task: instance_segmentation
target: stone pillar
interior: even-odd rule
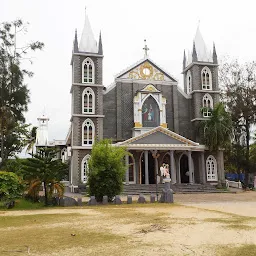
[[[178,171],[177,172],[177,183],[179,183],[180,185],[181,181],[180,168],[180,156],[179,156],[176,162],[176,166]]]
[[[159,171],[158,162],[158,158],[153,159],[155,160],[155,176],[156,182],[157,184],[158,171]]]
[[[145,184],[149,184],[149,180],[148,167],[148,152],[146,149],[144,152],[145,169]]]
[[[206,168],[205,168],[206,166],[204,152],[200,152],[200,182],[204,184],[206,184]]]
[[[129,155],[126,155],[125,157],[126,171],[125,179],[126,185],[129,185]]]
[[[174,155],[174,151],[172,150],[170,150],[170,165],[171,171],[170,169],[171,175],[171,180],[172,184],[175,184],[177,182],[176,173],[175,164]]]
[[[193,184],[193,180],[192,167],[192,160],[191,151],[188,151],[188,160],[189,174],[189,183],[192,184]]]
[[[217,153],[217,169],[218,179],[218,183],[224,183],[225,181],[224,165],[223,151],[222,150],[218,150]]]

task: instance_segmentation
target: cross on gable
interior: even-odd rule
[[[149,48],[148,48],[146,43],[146,39],[144,40],[145,44],[145,47],[142,49],[145,51],[144,56],[147,57],[148,56],[148,52]]]

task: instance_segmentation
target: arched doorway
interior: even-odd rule
[[[162,160],[162,165],[164,163],[169,165],[169,168],[171,166],[170,163],[170,153],[167,152],[163,157]]]
[[[183,154],[180,159],[180,177],[181,183],[189,183],[189,177],[188,173],[189,169],[188,162],[188,156],[185,154]]]
[[[145,101],[143,104],[142,109],[142,123],[143,127],[156,127],[160,125],[160,114],[159,107],[155,99],[151,96],[149,96]]]
[[[155,165],[155,159],[153,157],[151,152],[149,150],[148,152],[148,170],[149,184],[155,184],[156,182]],[[145,184],[145,163],[144,152],[142,152],[140,158],[140,184]]]
[[[133,156],[129,156],[129,182],[130,184],[134,184],[136,183],[135,172],[135,161]]]

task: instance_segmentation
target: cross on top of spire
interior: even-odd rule
[[[146,39],[144,39],[145,45],[146,46],[142,49],[145,51],[144,56],[145,57],[149,56],[148,55],[148,51],[149,49],[146,43]]]

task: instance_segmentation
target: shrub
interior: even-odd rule
[[[12,172],[0,171],[0,201],[3,201],[9,203],[13,201],[17,198],[21,197],[22,194],[24,190],[24,187],[21,178],[14,173]]]
[[[89,169],[87,175],[88,176],[89,194],[91,197],[93,194],[98,202],[102,202],[103,196],[107,195],[110,201],[112,201],[115,195],[119,195],[121,193],[123,186],[123,176],[124,178],[126,168],[124,158],[127,153],[125,148],[112,146],[110,140],[104,140],[97,142],[93,145],[91,156],[89,162],[88,161]]]

